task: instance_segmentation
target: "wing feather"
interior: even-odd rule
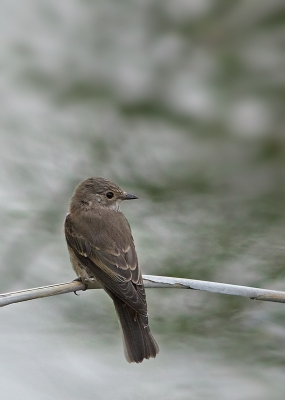
[[[116,232],[112,231],[113,234],[106,235],[93,234],[92,236],[87,234],[81,229],[79,224],[75,225],[69,213],[65,221],[65,233],[68,246],[73,253],[75,257],[83,267],[86,267],[105,288],[113,293],[133,309],[143,315],[147,315],[147,310],[145,294],[142,277],[139,267],[136,252],[128,223],[126,226],[129,230],[129,238],[128,243],[123,243],[123,246],[119,247],[119,240],[116,241]],[[96,231],[96,219],[92,219],[92,232]],[[100,229],[100,232],[110,232],[106,229]],[[98,223],[102,224],[102,219]]]

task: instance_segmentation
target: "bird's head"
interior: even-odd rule
[[[124,191],[119,187],[115,184],[108,180],[103,178],[90,178],[80,183],[77,187],[71,199],[70,209],[79,207],[92,208],[98,206],[104,207],[108,208],[112,210],[119,211],[119,208],[121,201],[126,200],[137,199],[137,197]]]

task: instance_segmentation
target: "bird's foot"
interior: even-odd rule
[[[83,283],[85,287],[85,288],[81,290],[86,291],[88,289],[88,285],[87,284],[83,282],[81,278],[77,278],[72,281]],[[74,294],[78,296],[77,291],[74,291]]]

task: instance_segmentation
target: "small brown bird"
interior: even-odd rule
[[[149,328],[145,291],[130,226],[127,220],[119,209],[121,201],[126,200],[137,199],[137,197],[125,192],[113,183],[103,178],[90,178],[80,183],[76,188],[70,202],[70,207],[65,222],[65,233],[72,266],[80,279],[87,285],[97,280],[112,299],[122,328],[123,333],[125,354],[127,361],[139,363],[151,357],[155,357],[159,350],[158,346]]]

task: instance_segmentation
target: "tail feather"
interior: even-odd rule
[[[149,328],[147,316],[139,314],[114,295],[112,297],[119,320],[122,328],[124,343],[125,356],[128,362],[133,362],[140,363],[145,359],[154,358],[159,351],[159,348]]]

